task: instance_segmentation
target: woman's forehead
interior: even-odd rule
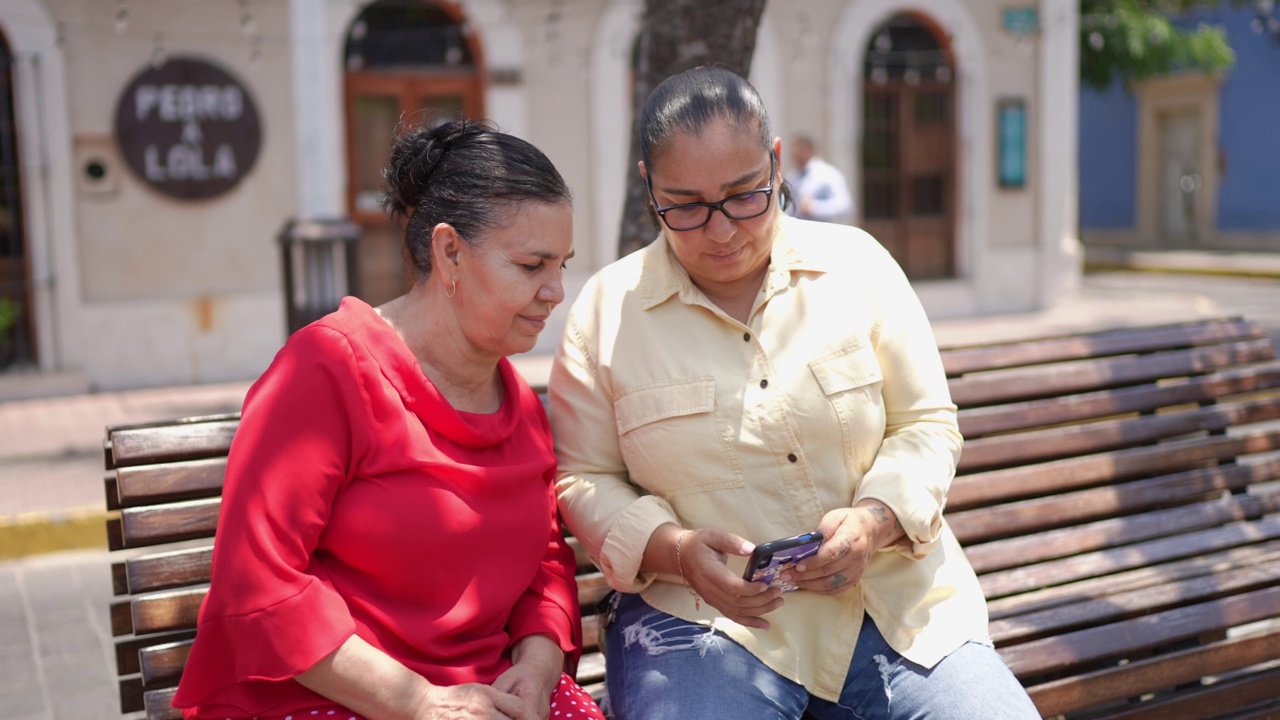
[[[709,126],[696,133],[680,132],[670,138],[661,152],[651,158],[650,172],[661,176],[672,173],[681,174],[695,169],[714,170],[726,175],[736,175],[767,160],[767,148],[761,145],[757,134],[720,123],[716,126]]]

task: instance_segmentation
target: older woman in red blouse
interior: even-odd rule
[[[389,211],[407,218],[406,243],[418,280],[407,294],[377,308],[348,297],[337,311],[295,333],[249,393],[229,458],[209,594],[201,610],[198,633],[174,703],[190,718],[509,718],[521,720],[601,717],[598,709],[564,672],[575,664],[581,641],[572,554],[560,534],[552,486],[556,466],[546,418],[538,398],[505,357],[532,348],[552,308],[563,300],[562,270],[573,249],[569,188],[547,158],[530,144],[473,122],[454,122],[401,135],[387,170]]]

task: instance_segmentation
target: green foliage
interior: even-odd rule
[[[1126,81],[1140,80],[1182,69],[1195,69],[1210,72],[1228,69],[1234,64],[1234,54],[1221,27],[1203,25],[1193,29],[1182,29],[1172,25],[1169,15],[1201,6],[1219,6],[1219,0],[1081,0],[1081,79],[1084,84],[1100,90],[1106,88],[1117,78]]]
[[[18,320],[21,309],[18,302],[12,298],[4,297],[0,297],[0,344],[8,339],[9,333],[16,325]]]

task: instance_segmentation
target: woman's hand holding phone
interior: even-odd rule
[[[872,500],[864,500],[854,507],[837,509],[827,513],[817,528],[826,538],[818,552],[795,567],[782,573],[782,579],[800,588],[821,594],[832,595],[843,593],[859,583],[870,560],[877,551],[898,541],[903,535],[902,528],[893,512],[882,503]]]
[[[679,530],[680,533],[688,532],[681,544],[681,563],[685,580],[704,601],[717,609],[727,618],[742,625],[759,629],[767,629],[771,626],[762,616],[783,605],[781,590],[762,583],[748,582],[728,568],[726,560],[729,555],[746,556],[753,552],[752,544],[736,535],[714,527],[692,531]]]

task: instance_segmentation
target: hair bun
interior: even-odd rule
[[[447,160],[449,152],[454,146],[491,131],[485,123],[469,120],[449,120],[431,127],[419,126],[401,127],[393,143],[390,159],[384,171],[386,190],[382,203],[385,209],[393,215],[408,216],[438,166]]]

